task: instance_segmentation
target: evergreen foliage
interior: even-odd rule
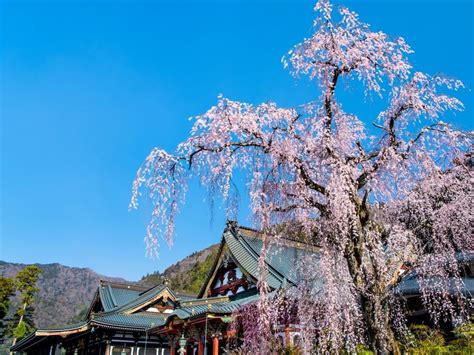
[[[21,306],[16,310],[15,314],[10,321],[7,331],[13,336],[13,344],[15,344],[17,340],[21,339],[34,329],[35,325],[33,320],[34,310],[33,304],[35,294],[40,290],[35,286],[42,271],[39,267],[32,265],[20,271],[16,276],[14,280],[14,284],[16,291],[20,293],[21,301]]]
[[[0,277],[0,320],[3,320],[8,312],[10,304],[10,298],[14,293],[14,283],[12,279],[1,276]]]
[[[14,294],[14,281],[10,278],[0,276],[0,345],[5,342],[6,333],[8,320],[5,318],[8,313],[10,306],[10,299]]]
[[[461,355],[474,354],[474,348],[473,344],[474,338],[474,323],[471,321],[455,328],[450,332],[444,333],[440,330],[431,328],[427,325],[413,324],[410,327],[410,336],[403,348],[404,348],[406,353],[417,355],[442,354],[457,354]]]
[[[74,316],[70,319],[69,323],[76,323],[81,321],[85,319],[87,315],[89,307],[86,305],[82,305],[81,307],[80,305],[80,309],[79,313]]]
[[[142,278],[141,283],[152,286],[162,283],[166,277],[168,279],[173,290],[192,293],[194,294],[198,293],[205,282],[209,272],[210,272],[218,252],[218,246],[212,246],[210,252],[202,262],[198,258],[190,265],[182,270],[175,271],[171,268],[167,269],[164,273],[157,272],[146,276]],[[197,255],[194,254],[187,258],[195,257]]]

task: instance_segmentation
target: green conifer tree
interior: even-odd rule
[[[10,298],[14,293],[15,289],[14,288],[14,281],[10,278],[0,276],[0,348],[5,341],[7,325],[7,321],[5,318],[8,313],[10,306]]]
[[[0,320],[3,320],[7,314],[9,309],[10,303],[10,298],[14,293],[14,281],[11,279],[6,277],[0,276]]]
[[[32,307],[34,300],[34,296],[39,290],[36,286],[37,281],[42,271],[39,267],[33,265],[27,267],[18,273],[15,278],[15,288],[20,294],[21,302],[19,307],[16,312],[12,322],[13,344],[11,345],[15,345],[17,341],[25,336],[34,327],[33,318],[34,308]]]

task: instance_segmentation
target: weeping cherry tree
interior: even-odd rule
[[[305,353],[346,350],[351,351],[359,344],[366,344],[373,350],[382,353],[400,351],[397,339],[407,332],[403,308],[393,292],[398,270],[404,265],[419,266],[423,299],[434,321],[462,316],[467,306],[456,264],[456,254],[461,250],[474,249],[471,226],[473,221],[469,196],[472,192],[472,168],[465,164],[466,154],[472,147],[472,134],[456,130],[442,120],[446,112],[463,110],[463,103],[446,92],[463,88],[462,82],[438,75],[434,76],[413,70],[407,59],[412,50],[403,38],[391,38],[383,32],[375,32],[352,11],[344,7],[334,8],[328,0],[319,0],[315,7],[316,16],[313,35],[292,48],[282,60],[295,77],[307,77],[316,84],[316,100],[294,108],[282,108],[271,102],[257,105],[239,102],[220,96],[216,105],[196,118],[189,137],[172,154],[158,148],[154,148],[138,171],[133,187],[131,207],[136,208],[141,191],[146,191],[154,206],[146,237],[148,251],[155,252],[161,235],[171,244],[178,208],[185,203],[186,189],[191,178],[198,178],[202,186],[231,206],[233,179],[237,171],[245,176],[255,225],[264,234],[264,249],[261,256],[259,289],[260,295],[258,321],[246,322],[244,347],[250,352],[266,352],[271,343],[271,335],[282,308],[276,305],[293,303],[295,322],[302,326],[302,348]],[[319,252],[298,263],[299,284],[276,294],[265,284],[265,256],[270,243],[276,243],[295,226],[305,242],[319,245]],[[344,110],[337,94],[341,82],[356,89],[362,87],[368,99],[379,96],[388,106],[375,117],[360,117]],[[452,197],[430,204],[428,191],[446,193],[442,186],[454,189]],[[247,307],[240,311],[242,319],[254,309]],[[452,169],[459,169],[467,178],[459,179]],[[447,275],[456,280],[454,290]]]

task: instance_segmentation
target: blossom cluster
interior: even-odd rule
[[[465,300],[458,262],[458,252],[474,249],[472,203],[472,132],[459,132],[442,120],[446,112],[463,110],[462,102],[447,93],[463,88],[460,81],[413,71],[407,57],[412,51],[403,38],[392,39],[382,31],[374,32],[353,12],[341,6],[336,11],[328,0],[319,0],[315,7],[317,15],[312,36],[295,46],[282,60],[295,76],[307,76],[318,83],[320,95],[317,100],[295,108],[282,108],[271,102],[256,105],[243,103],[219,96],[217,104],[195,119],[189,138],[178,146],[174,155],[157,148],[152,151],[138,172],[133,187],[132,207],[137,207],[137,199],[143,186],[154,205],[147,240],[149,249],[153,251],[161,234],[171,244],[176,213],[183,203],[189,178],[197,177],[210,194],[226,201],[229,215],[235,212],[233,177],[237,171],[245,174],[256,228],[260,228],[266,237],[260,260],[259,303],[240,310],[246,349],[253,351],[272,344],[273,329],[287,309],[302,327],[302,346],[305,353],[312,353],[316,344],[320,352],[353,351],[358,344],[365,343],[382,351],[388,351],[395,346],[394,336],[406,333],[403,309],[394,291],[402,269],[409,267],[416,268],[423,301],[435,320],[460,317]],[[301,242],[319,246],[319,254],[294,266],[299,278],[298,284],[275,294],[265,283],[267,247],[296,229]],[[335,94],[341,77],[360,81],[368,94],[373,92],[389,100],[388,107],[371,122],[378,130],[377,138],[368,137],[368,120],[344,111]],[[258,322],[253,311],[258,306]]]

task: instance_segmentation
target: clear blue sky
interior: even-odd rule
[[[313,1],[214,1],[50,1],[0,1],[1,129],[1,230],[0,259],[15,262],[61,263],[72,266],[89,267],[100,273],[134,280],[148,272],[160,270],[192,252],[219,241],[224,223],[224,215],[217,210],[211,226],[208,205],[203,201],[206,193],[193,185],[187,204],[178,220],[176,244],[170,251],[163,241],[159,260],[146,259],[143,241],[149,209],[143,208],[136,212],[128,212],[131,183],[136,170],[151,149],[158,145],[170,151],[185,138],[191,126],[188,117],[202,113],[214,103],[219,92],[233,99],[257,103],[271,99],[284,106],[302,103],[318,95],[308,83],[295,81],[281,66],[280,57],[311,31]],[[375,29],[405,37],[416,51],[410,58],[416,68],[432,74],[442,72],[463,80],[469,88],[458,95],[465,103],[467,110],[448,119],[462,129],[473,129],[473,1],[374,1],[344,1]],[[357,113],[367,114],[371,102],[360,103],[358,95],[350,93],[346,98]],[[244,207],[240,219],[243,224],[248,223]]]

